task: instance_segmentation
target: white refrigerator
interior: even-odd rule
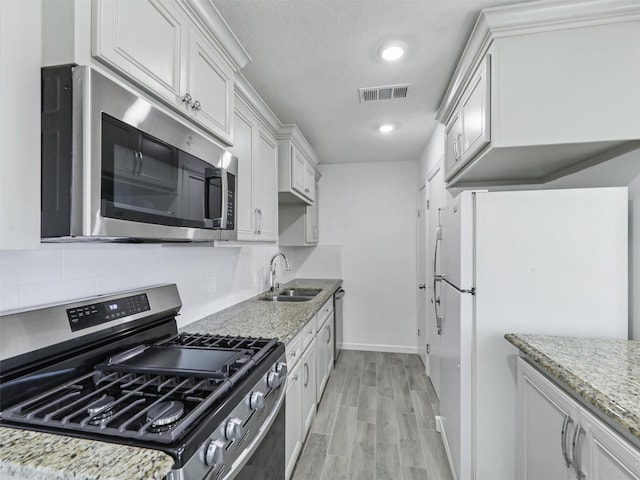
[[[627,188],[618,188],[573,189],[506,192],[464,192],[454,197],[448,194],[441,225],[441,255],[435,282],[441,339],[440,360],[440,404],[443,439],[458,480],[515,480],[516,473],[516,351],[504,338],[505,333],[521,333],[616,338],[628,338],[628,239]]]

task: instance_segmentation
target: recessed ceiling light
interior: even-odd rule
[[[383,133],[388,133],[394,130],[394,128],[395,128],[393,124],[384,124],[379,127],[379,131]]]
[[[380,57],[385,61],[390,62],[394,62],[399,60],[405,56],[408,50],[408,46],[406,42],[399,40],[392,40],[394,41],[387,42],[382,45],[378,51]]]
[[[381,56],[384,60],[389,61],[395,61],[401,59],[404,54],[404,49],[399,46],[391,46],[384,48],[381,52]]]

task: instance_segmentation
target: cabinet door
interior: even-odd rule
[[[326,322],[323,322],[316,336],[316,352],[317,356],[316,361],[316,404],[320,402],[324,388],[326,384],[326,355],[327,355],[325,342],[326,330]]]
[[[172,2],[155,0],[98,0],[96,11],[96,35],[93,56],[115,68],[173,104],[179,103],[184,80],[182,67],[186,53],[186,40],[188,35],[185,21]]]
[[[325,319],[322,327],[318,330],[317,339],[317,349],[318,353],[317,364],[317,402],[319,403],[330,375],[333,365],[333,335],[332,331],[333,327],[333,313]]]
[[[315,171],[313,167],[309,163],[305,162],[304,171],[304,195],[308,197],[311,201],[315,201]]]
[[[239,240],[246,240],[253,239],[256,229],[256,216],[254,212],[253,189],[253,184],[252,180],[253,170],[252,164],[253,160],[253,153],[252,142],[254,125],[253,120],[243,109],[237,108],[235,113],[234,122],[234,146],[231,150],[234,155],[238,157],[237,213],[237,227]]]
[[[316,409],[316,341],[315,336],[302,356],[302,371],[301,373],[303,382],[302,405],[303,414],[302,418],[303,426],[303,440],[315,417]]]
[[[581,445],[582,446],[580,462],[581,469],[587,476],[588,480],[640,480],[640,451],[631,445],[601,421],[591,414],[583,410],[581,422],[585,429],[586,435]]]
[[[485,146],[490,142],[490,56],[486,56],[468,85],[460,107],[460,114],[462,123],[461,162],[460,167],[464,166],[470,160]]]
[[[192,103],[184,106],[193,118],[214,134],[229,144],[232,140],[232,133],[231,129],[233,106],[233,71],[228,67],[219,53],[192,27],[189,31],[189,65],[187,69],[188,75],[188,89],[183,93],[191,95]]]
[[[449,180],[460,168],[461,150],[460,146],[461,142],[461,122],[459,112],[456,111],[447,126],[445,132],[446,138],[445,143],[445,180]]]
[[[571,442],[577,423],[577,409],[573,401],[545,378],[518,357],[518,417],[519,421],[518,448],[518,470],[517,479],[522,480],[566,480],[574,477],[570,462],[574,461],[571,457]]]
[[[296,147],[292,145],[291,147],[291,176],[292,188],[296,190],[302,194],[304,194],[305,184],[305,173],[306,161],[303,155]]]
[[[313,205],[305,207],[305,243],[312,244],[318,242],[318,204],[316,199]]]
[[[291,475],[298,455],[301,449],[303,440],[302,433],[302,378],[301,376],[302,362],[298,362],[288,375],[287,380],[286,403],[286,423],[285,446],[286,476],[287,480]]]
[[[260,240],[277,240],[278,234],[278,210],[277,181],[278,153],[276,140],[270,135],[258,128],[256,135],[256,145],[253,166],[254,207],[258,209],[258,228]]]

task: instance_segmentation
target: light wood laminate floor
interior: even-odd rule
[[[438,402],[430,382],[425,375],[423,365],[417,355],[380,352],[345,351],[340,356],[324,393],[315,418],[292,476],[292,480],[418,480],[452,480],[440,434],[435,429],[435,416],[438,412]]]

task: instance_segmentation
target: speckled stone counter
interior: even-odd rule
[[[309,321],[342,284],[342,280],[336,279],[296,279],[282,286],[281,289],[298,287],[303,288],[322,288],[322,291],[311,300],[304,302],[272,302],[259,299],[263,294],[257,296],[185,326],[179,331],[187,333],[194,333],[248,336],[272,338],[277,337],[285,344],[294,337],[299,330]]]
[[[2,427],[0,431],[0,479],[17,478],[33,480],[120,480],[163,479],[170,470],[174,462],[170,456],[158,451],[63,436]]]
[[[547,373],[602,418],[640,447],[640,342],[635,341],[527,335],[507,334],[505,338],[523,352],[538,368]]]

